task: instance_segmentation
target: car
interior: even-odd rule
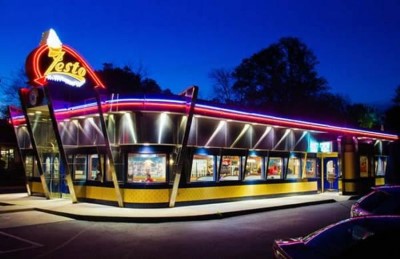
[[[399,258],[400,254],[400,250],[398,246],[398,236],[400,232],[400,216],[394,215],[372,215],[345,219],[320,229],[308,235],[301,237],[286,239],[278,239],[274,240],[272,248],[273,252],[273,258],[277,259],[300,258],[305,258],[309,259],[318,258],[369,258],[373,255],[378,258]]]
[[[384,186],[372,187],[371,191],[356,201],[351,207],[350,213],[350,217],[355,217],[369,215],[400,215],[400,185],[382,185]]]

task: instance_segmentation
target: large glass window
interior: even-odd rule
[[[240,178],[240,169],[241,167],[240,156],[223,156],[222,158],[222,162],[220,170],[220,181],[231,180],[239,180]]]
[[[386,157],[377,157],[375,161],[375,167],[376,175],[379,176],[384,176],[386,171],[386,167],[387,161]]]
[[[85,155],[76,155],[74,161],[74,179],[77,180],[86,180],[87,170],[87,156]]]
[[[60,162],[59,157],[55,156],[53,160],[53,177],[57,179],[60,177]]]
[[[245,180],[253,180],[262,179],[262,164],[263,158],[258,156],[249,156],[247,160],[246,167],[245,176]]]
[[[89,166],[88,164],[89,170],[89,179],[91,180],[98,181],[102,181],[103,177],[102,170],[98,154],[91,154],[93,155],[89,155]]]
[[[201,181],[213,181],[214,179],[214,157],[210,155],[194,155],[192,164],[190,181],[192,182]]]
[[[34,161],[35,161],[33,156],[29,155],[28,154],[25,158],[25,172],[27,177],[31,177],[34,176],[34,165]],[[38,174],[35,176],[39,176]]]
[[[305,176],[302,178],[313,178],[317,177],[317,162],[315,158],[307,158],[305,162]],[[304,162],[304,159],[303,160]]]
[[[280,157],[270,157],[268,162],[268,166],[267,173],[268,171],[267,179],[281,179],[282,177],[282,164],[283,164],[282,160],[284,160]]]
[[[45,154],[42,159],[43,161],[42,166],[45,176],[49,176],[51,172],[51,156],[47,154]]]
[[[293,158],[289,158],[288,165],[287,174],[286,178],[289,179],[295,179],[300,178],[301,172],[301,161],[300,159],[296,157],[291,157]]]
[[[166,182],[166,154],[134,154],[130,153],[128,156],[128,163],[127,182],[144,182],[148,183],[155,182]]]
[[[1,150],[0,157],[1,165],[0,165],[2,169],[9,169],[11,165],[12,166],[14,165],[9,163],[14,161],[14,149],[5,147],[1,147],[0,150]]]

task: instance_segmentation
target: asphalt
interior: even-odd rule
[[[0,214],[27,211],[38,211],[66,217],[79,220],[96,221],[121,222],[153,223],[158,222],[190,221],[199,220],[219,219],[253,213],[312,205],[344,201],[355,198],[351,196],[342,195],[336,192],[326,192],[317,194],[289,196],[285,197],[260,199],[218,203],[212,204],[184,206],[179,206],[172,208],[123,208],[98,204],[83,202],[73,203],[68,199],[47,199],[43,197],[33,196],[28,196],[27,193],[8,193],[0,194]]]

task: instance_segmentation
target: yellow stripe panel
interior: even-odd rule
[[[123,197],[123,201],[129,203],[165,203],[169,201],[169,189],[120,189]],[[75,190],[78,198],[84,198],[101,200],[112,201],[116,201],[116,194],[114,188],[101,187],[93,186],[75,186]]]
[[[114,188],[110,187],[110,188],[106,187],[88,186],[76,186],[74,187],[77,197],[80,198],[95,199],[99,200],[116,201],[116,194]]]
[[[282,194],[299,193],[304,192],[317,191],[317,182],[299,182],[297,183],[263,184],[257,185],[246,185],[218,187],[184,188],[178,189],[177,202],[190,201],[236,198],[254,196]],[[124,202],[131,203],[168,203],[170,193],[170,189],[121,189]],[[116,201],[116,196],[113,188],[90,186],[75,186],[75,190],[78,198],[84,198],[111,201]]]
[[[124,202],[133,203],[165,203],[169,202],[170,190],[171,189],[121,189],[124,198]]]
[[[44,194],[43,186],[42,186],[41,182],[30,182],[31,186],[31,189],[33,193],[40,193]]]
[[[356,183],[352,182],[345,182],[344,185],[345,188],[343,189],[347,192],[356,192],[357,188],[356,187]]]
[[[74,190],[77,198],[84,198],[86,195],[86,186],[78,185],[74,185]]]
[[[299,182],[297,183],[266,184],[252,185],[247,185],[216,187],[190,188],[180,188],[178,191],[177,202],[190,201],[217,199],[236,198],[252,196],[270,195],[279,194],[299,193],[300,192],[317,191],[317,182]]]
[[[375,178],[375,185],[377,186],[386,184],[385,183],[385,178],[381,177],[383,178]]]

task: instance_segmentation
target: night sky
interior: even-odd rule
[[[327,0],[298,1],[284,0],[251,0],[161,1],[150,0],[142,1],[101,0],[93,1],[72,0],[46,1],[26,1],[0,0],[0,70],[1,86],[10,81],[24,65],[26,56],[39,44],[41,33],[53,27],[63,43],[75,49],[96,69],[101,69],[104,62],[110,62],[117,66],[129,65],[134,69],[142,68],[148,77],[155,79],[163,89],[168,88],[177,94],[191,85],[199,85],[201,98],[213,98],[212,83],[208,75],[210,71],[217,68],[233,69],[244,59],[284,37],[291,36],[300,38],[315,54],[320,63],[317,67],[318,74],[327,79],[332,93],[338,93],[349,98],[351,102],[374,103],[390,102],[400,81],[400,0]]]

